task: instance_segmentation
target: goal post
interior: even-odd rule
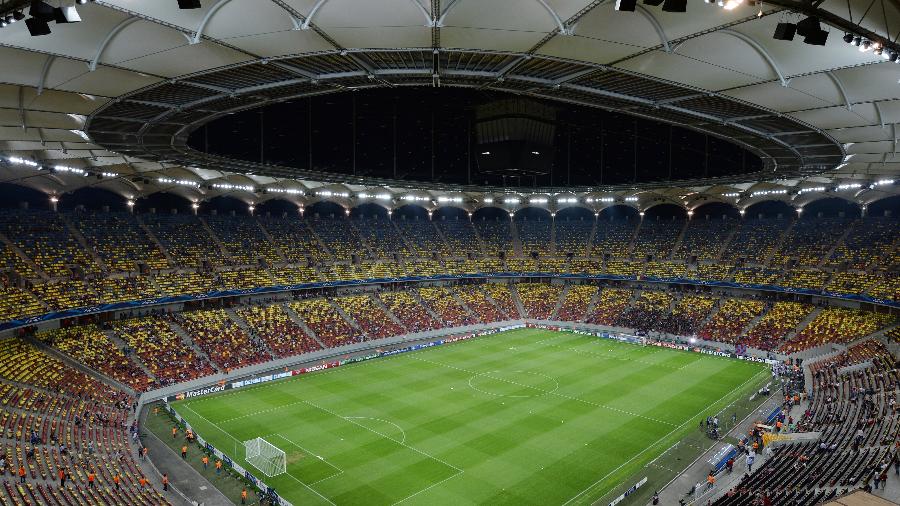
[[[276,476],[286,472],[286,456],[285,452],[261,437],[259,437],[244,442],[245,450],[245,458],[247,462],[268,477]]]

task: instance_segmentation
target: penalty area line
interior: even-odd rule
[[[390,506],[393,506],[399,504],[442,484],[460,475],[465,471],[459,469],[456,473],[450,476],[427,487],[397,501]]]

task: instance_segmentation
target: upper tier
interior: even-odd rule
[[[280,217],[214,216],[29,211],[21,210],[0,213],[0,271],[3,286],[0,301],[0,322],[72,308],[159,297],[331,281],[498,272],[600,274],[614,276],[715,281],[862,296],[885,301],[900,301],[899,221],[891,217],[774,219],[612,220],[511,220],[421,219],[347,218],[343,216]]]

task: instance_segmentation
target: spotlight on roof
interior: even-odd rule
[[[86,4],[87,2],[87,0],[76,0],[76,3],[82,5]]]
[[[178,5],[180,9],[197,9],[201,8],[200,0],[178,0]]]
[[[850,33],[845,33],[843,37],[844,42],[849,44],[853,43],[854,39],[854,35]]]
[[[4,28],[9,25],[8,24],[5,19],[0,19],[0,28]]]

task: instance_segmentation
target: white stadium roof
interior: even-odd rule
[[[900,31],[900,8],[894,0],[826,0],[806,7],[819,10],[829,36],[824,47],[772,38],[777,23],[805,18],[767,2],[751,6],[746,1],[729,10],[692,0],[683,14],[641,4],[632,12],[616,12],[613,1],[563,0],[203,0],[201,9],[180,10],[175,0],[101,0],[77,6],[82,22],[52,25],[52,34],[32,37],[22,21],[0,29],[0,160],[0,179],[58,195],[86,186],[105,188],[131,199],[168,190],[196,201],[227,193],[253,204],[277,197],[302,204],[325,198],[350,205],[368,199],[392,207],[414,202],[432,208],[447,204],[475,210],[489,193],[502,200],[502,189],[452,188],[386,181],[337,179],[328,175],[203,156],[183,145],[188,132],[205,122],[231,112],[291,98],[359,88],[414,85],[483,87],[596,106],[662,120],[728,138],[761,155],[767,172],[748,178],[621,187],[572,189],[571,197],[595,210],[620,201],[643,209],[663,200],[689,208],[710,201],[730,202],[742,208],[761,200],[785,200],[797,206],[831,195],[866,204],[898,193],[897,124],[900,120],[900,64],[842,41],[844,31],[833,26],[841,21],[857,26],[856,34],[878,35],[891,48]],[[546,189],[547,207],[570,195],[562,189]],[[531,193],[521,195],[512,207],[528,205]]]

